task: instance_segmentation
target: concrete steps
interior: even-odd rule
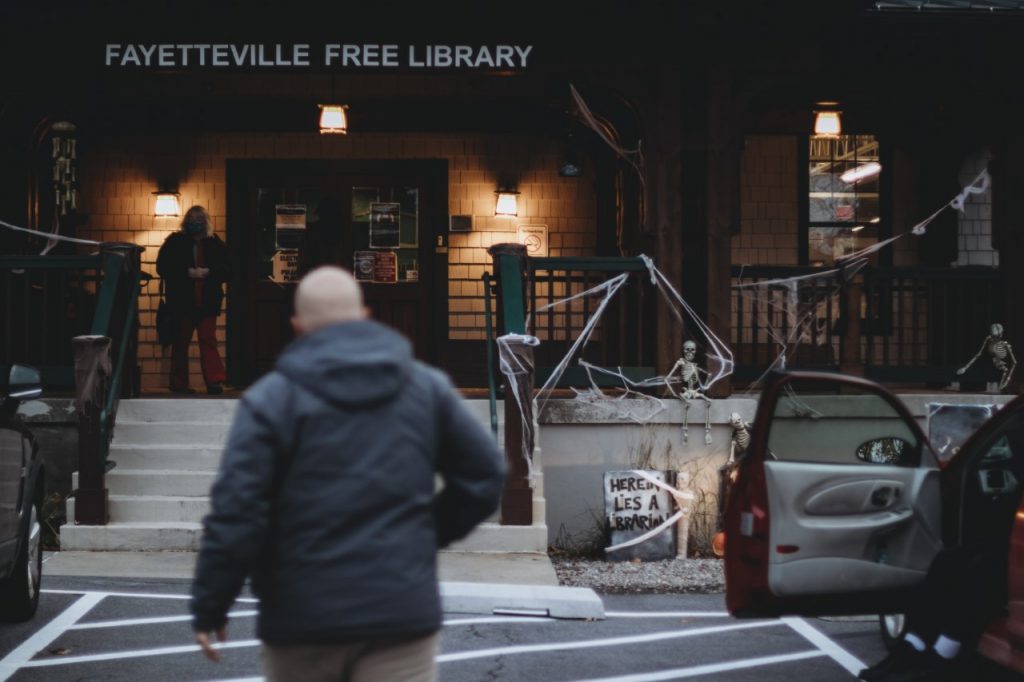
[[[138,399],[121,401],[109,458],[117,464],[106,476],[109,499],[110,523],[105,526],[80,526],[69,522],[60,531],[62,551],[196,551],[199,546],[202,518],[209,510],[209,491],[214,479],[237,403],[235,399]],[[496,520],[484,524],[450,550],[462,552],[545,552],[547,544],[543,482],[539,449],[535,456],[534,525],[522,527],[502,526]],[[486,428],[490,425],[487,401],[473,400],[466,404]],[[68,500],[68,519],[74,519],[74,497]],[[72,483],[77,488],[77,472]]]

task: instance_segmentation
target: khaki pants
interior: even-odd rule
[[[377,640],[339,644],[311,645],[263,645],[262,654],[267,682],[436,682],[435,658],[439,634],[435,633],[424,637]]]

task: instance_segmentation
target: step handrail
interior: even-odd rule
[[[116,464],[109,460],[109,450],[123,388],[125,364],[134,364],[139,291],[152,278],[141,270],[141,252],[145,248],[132,244],[103,244],[103,275],[97,295],[97,304],[91,336],[77,338],[75,343],[93,345],[92,358],[83,355],[81,385],[79,389],[79,486],[76,492],[75,520],[77,524],[104,525],[109,521],[108,495],[104,482],[106,473]],[[112,368],[110,362],[111,342],[115,337],[118,342]]]

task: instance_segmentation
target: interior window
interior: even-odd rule
[[[881,168],[878,139],[872,135],[842,135],[838,136],[813,136],[809,138],[808,159],[808,264],[818,266],[831,265],[840,257],[868,246],[878,241],[881,216],[880,189]]]
[[[786,386],[776,405],[769,432],[768,444],[770,455],[778,460],[817,463],[910,466],[916,466],[920,463],[921,443],[900,413],[881,395],[844,385],[840,393],[838,384],[830,382],[811,382],[805,386],[790,381]]]

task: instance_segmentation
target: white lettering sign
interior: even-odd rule
[[[105,66],[130,68],[231,67],[303,67],[318,66],[342,68],[524,69],[528,67],[533,45],[453,45],[443,44],[402,46],[397,44],[355,44],[327,43],[322,50],[309,44],[238,44],[224,43],[202,44],[129,44],[110,43],[105,45]],[[314,63],[313,54],[319,55],[320,63]]]

